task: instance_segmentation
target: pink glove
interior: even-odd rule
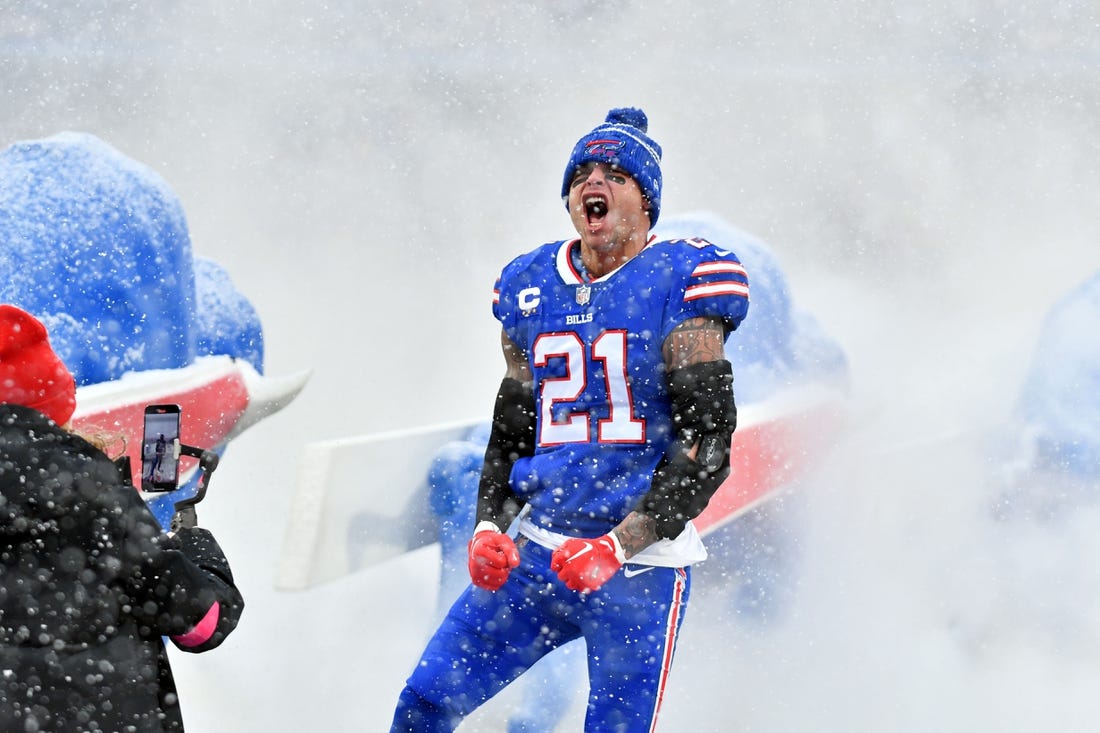
[[[504,584],[512,568],[517,567],[519,563],[519,553],[512,539],[488,522],[483,522],[475,529],[475,533],[468,545],[468,567],[473,584],[486,590],[496,591]]]
[[[625,552],[616,536],[612,533],[593,539],[574,538],[566,540],[551,556],[551,568],[566,585],[570,589],[584,593],[597,590],[616,573],[625,561]]]

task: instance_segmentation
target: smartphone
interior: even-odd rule
[[[144,411],[144,421],[142,445],[142,478],[141,482],[143,491],[171,491],[178,488],[180,451],[180,425],[181,413],[180,406],[175,404],[158,404],[147,406]]]

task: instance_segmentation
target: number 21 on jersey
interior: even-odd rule
[[[597,442],[618,443],[645,443],[645,421],[635,416],[626,362],[627,348],[627,332],[622,330],[609,330],[601,333],[592,343],[589,349],[576,332],[549,333],[538,335],[533,346],[533,366],[544,369],[553,359],[565,360],[564,376],[544,378],[540,385],[539,445],[547,446],[590,441],[592,416],[585,410],[568,410],[569,403],[576,403],[586,391],[597,386],[589,384],[589,368],[594,360],[602,365],[608,415],[596,421],[596,438]],[[555,420],[554,415],[566,412],[566,417]]]

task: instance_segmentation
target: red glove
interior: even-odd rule
[[[552,554],[550,567],[566,585],[570,589],[584,593],[597,590],[616,573],[625,561],[625,552],[616,536],[611,533],[594,539],[571,538],[567,540]]]
[[[468,545],[468,567],[473,584],[486,590],[496,591],[504,584],[512,568],[517,567],[519,563],[519,553],[512,539],[487,522],[483,522],[475,529],[475,533]]]

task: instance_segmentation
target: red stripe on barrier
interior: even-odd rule
[[[130,457],[136,485],[140,483],[141,445],[145,407],[150,404],[174,403],[181,405],[181,442],[202,449],[210,449],[223,442],[245,411],[249,402],[249,395],[241,373],[234,369],[230,372],[218,375],[206,382],[188,389],[169,388],[150,399],[139,401],[122,401],[109,407],[75,417],[73,426],[79,431],[96,431],[121,435],[126,441],[126,452]],[[183,457],[181,461],[181,472],[186,472],[198,459]]]
[[[694,521],[697,530],[704,535],[738,516],[773,492],[802,475],[825,450],[829,443],[829,437],[841,422],[842,417],[836,404],[827,402],[809,409],[738,427],[731,442],[730,475],[711,499],[707,507]]]

